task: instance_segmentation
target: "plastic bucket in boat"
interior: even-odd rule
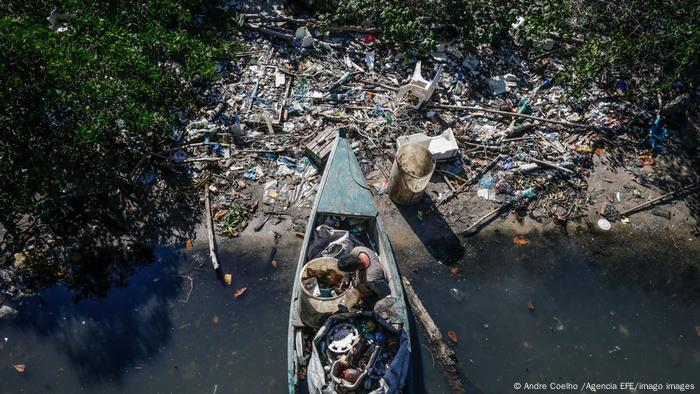
[[[389,184],[389,196],[396,204],[405,205],[411,205],[417,203],[422,198],[424,190],[429,182],[435,168],[435,164],[431,153],[425,146],[413,143],[401,146],[398,150],[392,167]]]
[[[300,284],[301,288],[299,300],[299,307],[300,317],[304,324],[313,327],[319,327],[323,325],[329,316],[338,311],[338,306],[344,302],[346,291],[333,297],[328,297],[316,296],[305,287],[304,281],[309,278],[307,271],[310,268],[317,271],[324,270],[333,270],[342,274],[338,268],[337,263],[337,259],[330,257],[321,257],[309,261],[302,269],[300,280]]]

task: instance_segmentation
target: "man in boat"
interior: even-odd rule
[[[381,299],[391,294],[383,267],[379,257],[373,250],[363,246],[356,246],[349,253],[339,258],[338,267],[341,271],[351,273],[357,272],[356,287],[364,299],[377,297],[376,300]]]

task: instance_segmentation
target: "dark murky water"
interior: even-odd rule
[[[533,238],[528,246],[513,246],[510,237],[489,240],[472,247],[473,254],[462,268],[461,277],[447,279],[446,268],[422,267],[412,274],[414,286],[443,332],[454,331],[460,338],[456,350],[472,392],[498,393],[515,392],[514,383],[556,382],[578,384],[579,388],[586,382],[596,383],[645,382],[693,383],[700,390],[700,338],[694,326],[700,325],[700,304],[695,297],[699,286],[697,270],[687,270],[682,273],[667,271],[668,259],[694,259],[694,256],[656,254],[640,260],[645,251],[623,252],[624,244],[607,248],[598,243],[598,251],[567,239]],[[447,387],[440,379],[428,380],[427,387]],[[462,300],[449,294],[452,287],[464,295]],[[423,351],[423,365],[431,366],[430,355]],[[656,269],[643,269],[639,266],[657,265]]]
[[[624,381],[690,383],[700,388],[700,338],[695,331],[700,322],[700,304],[697,297],[697,272],[666,269],[665,261],[698,258],[677,253],[671,257],[658,254],[644,261],[634,254],[617,253],[614,248],[597,249],[563,238],[535,238],[525,247],[516,247],[505,237],[467,245],[460,278],[450,278],[448,268],[439,264],[419,247],[396,250],[403,274],[411,278],[427,309],[444,332],[454,330],[460,340],[456,349],[471,392],[501,393],[513,391],[514,382],[540,382],[603,383]],[[220,246],[225,271],[234,273],[233,286],[225,288],[217,284],[203,251],[179,251],[168,248],[157,249],[158,262],[136,273],[127,289],[114,289],[106,300],[74,303],[64,289],[52,289],[19,305],[20,315],[12,321],[0,321],[0,393],[252,393],[282,393],[286,391],[286,341],[289,293],[300,240],[283,237],[276,247],[271,235],[230,241]],[[447,392],[446,384],[425,346],[415,344],[420,362],[416,369],[425,393]],[[236,299],[232,292],[239,287],[248,287],[246,295]],[[464,296],[460,302],[450,295],[450,288],[457,288]],[[18,374],[12,365],[27,364],[26,373]],[[194,285],[187,301],[191,280],[177,274],[190,276]],[[270,264],[273,258],[279,263],[277,269]],[[530,299],[536,310],[527,310]]]

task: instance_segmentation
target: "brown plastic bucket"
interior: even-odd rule
[[[389,184],[389,196],[396,204],[403,205],[411,205],[416,203],[421,200],[425,188],[429,182],[435,168],[435,163],[433,160],[431,152],[423,145],[411,143],[400,147],[397,153],[392,167]]]

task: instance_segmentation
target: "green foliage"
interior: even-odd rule
[[[504,32],[515,19],[515,13],[510,4],[483,0],[470,1],[458,0],[401,1],[395,0],[374,1],[362,0],[338,1],[331,0],[324,4],[329,10],[322,14],[322,18],[338,24],[354,24],[368,26],[376,26],[381,27],[385,38],[398,44],[407,52],[425,55],[434,49],[438,31],[454,31],[466,38],[465,44],[472,47],[489,42]]]
[[[593,83],[613,81],[617,78],[636,79],[637,85],[668,91],[674,81],[688,81],[696,75],[700,56],[700,2],[688,0],[675,0],[660,2],[645,0],[608,1],[604,0],[537,0],[505,2],[496,2],[484,0],[405,1],[387,0],[378,1],[358,0],[341,1],[328,0],[323,18],[335,23],[382,27],[385,40],[398,44],[404,51],[425,55],[432,50],[437,39],[449,40],[458,35],[466,48],[475,48],[482,44],[508,44],[514,37],[521,44],[523,52],[536,55],[542,52],[538,42],[554,36],[560,45],[557,54],[567,67],[557,78],[558,82],[566,84],[576,96],[581,94]],[[513,37],[511,25],[523,16],[524,22]]]
[[[68,224],[83,207],[90,207],[92,215],[104,211],[119,212],[122,208],[113,201],[117,192],[127,190],[129,176],[143,155],[154,150],[174,124],[176,111],[189,109],[195,102],[198,90],[217,77],[216,61],[231,55],[238,45],[230,41],[235,15],[216,9],[216,2],[189,0],[146,1],[142,0],[86,2],[77,0],[41,1],[11,1],[0,4],[0,47],[4,48],[0,62],[0,172],[4,175],[0,180],[0,256],[16,252],[33,243],[35,260],[62,262],[67,256],[50,252],[75,248],[91,240],[102,224],[87,213],[77,227]],[[66,16],[55,32],[46,20],[53,10]]]
[[[676,0],[661,2],[645,0],[629,0],[610,2],[602,0],[584,1],[567,0],[566,2],[526,8],[526,21],[521,37],[542,37],[544,33],[556,33],[572,46],[565,52],[568,68],[557,78],[560,82],[568,84],[575,94],[581,94],[593,82],[613,81],[619,78],[637,80],[639,86],[667,92],[674,81],[688,82],[696,75],[700,56],[700,3],[686,0]]]
[[[223,235],[231,237],[235,237],[248,226],[250,218],[250,212],[246,208],[235,202],[231,202],[229,206],[225,211],[223,217],[218,221],[217,226],[219,232]]]
[[[416,13],[414,8],[406,5],[395,5],[386,7],[381,10],[379,20],[385,35],[400,43],[407,43],[410,47],[415,49],[420,53],[426,53],[433,49],[435,45],[434,34],[430,28],[430,21],[428,16]]]

